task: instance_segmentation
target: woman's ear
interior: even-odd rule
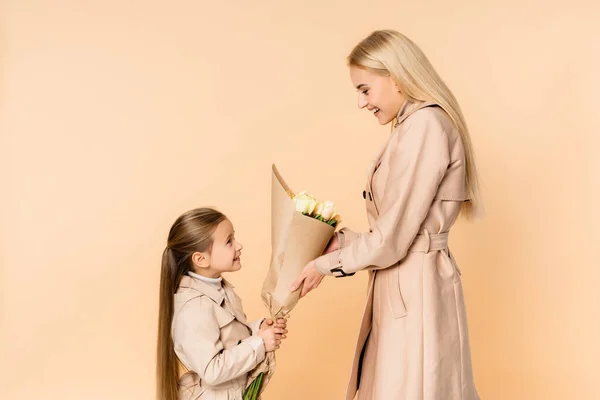
[[[390,79],[392,84],[394,88],[397,92],[401,92],[401,91],[398,85],[394,79],[390,76],[389,79]]]
[[[199,269],[205,269],[210,267],[210,255],[206,252],[194,252],[191,257],[192,262],[194,270]]]

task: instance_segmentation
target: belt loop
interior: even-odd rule
[[[431,245],[431,240],[430,235],[427,229],[424,229],[425,245],[424,253],[429,253]]]

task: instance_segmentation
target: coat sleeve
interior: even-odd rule
[[[338,249],[341,249],[350,245],[358,238],[360,234],[356,232],[353,231],[347,227],[345,227],[336,232],[338,243]]]
[[[175,351],[180,360],[190,369],[196,372],[203,381],[210,385],[217,385],[244,375],[258,365],[265,357],[265,348],[261,338],[255,335],[249,337],[233,347],[225,350],[220,338],[220,329],[223,322],[212,300],[200,295],[188,301],[180,310],[174,318],[173,331],[173,339]]]
[[[415,112],[405,123],[410,124],[403,134],[393,138],[389,145],[393,146],[388,166],[389,171],[384,188],[377,188],[383,195],[378,200],[378,216],[371,232],[358,234],[351,243],[332,253],[319,257],[315,262],[317,269],[325,275],[350,274],[363,269],[382,269],[393,265],[405,257],[428,213],[437,191],[450,163],[449,146],[449,138],[436,114],[428,108]]]
[[[248,324],[250,327],[252,331],[253,335],[255,335],[259,333],[260,327],[262,323],[266,318],[261,318]]]

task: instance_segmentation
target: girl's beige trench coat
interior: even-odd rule
[[[241,300],[234,291],[234,287],[223,279],[223,292],[206,283],[188,276],[184,276],[175,295],[174,315],[172,326],[172,335],[176,355],[188,371],[179,379],[178,400],[242,400],[242,394],[247,383],[248,373],[265,360],[265,345],[258,332],[262,319],[251,323],[247,322]],[[272,375],[271,369],[264,376],[262,388],[265,388]]]
[[[466,185],[465,153],[459,133],[446,113],[434,104],[405,102],[398,115],[397,123],[390,137],[368,170],[366,187],[364,195],[370,232],[357,233],[345,228],[337,233],[341,249],[316,259],[316,268],[325,275],[349,276],[360,270],[369,270],[368,296],[359,334],[345,400],[352,400],[358,391],[358,400],[479,400],[473,378],[467,321],[460,272],[448,246],[448,233],[458,216],[462,202],[469,200]]]

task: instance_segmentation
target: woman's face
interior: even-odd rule
[[[392,121],[397,115],[406,98],[400,92],[396,84],[393,80],[391,76],[380,75],[355,66],[350,66],[350,75],[352,83],[359,93],[358,98],[358,107],[361,109],[365,108],[375,116],[381,125],[385,125]]]

